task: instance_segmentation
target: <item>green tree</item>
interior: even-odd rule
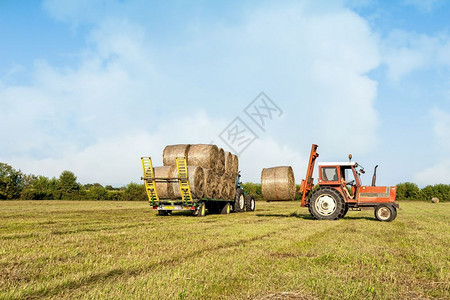
[[[245,193],[250,194],[252,194],[255,198],[255,200],[263,200],[261,188],[261,184],[247,182],[242,184],[242,187]]]
[[[420,197],[422,200],[429,201],[434,197],[439,198],[440,201],[450,201],[450,185],[444,184],[438,184],[434,185],[429,185],[420,190]]]
[[[403,199],[401,200],[407,199],[411,200],[413,199],[417,199],[420,195],[420,190],[416,183],[407,182],[403,183],[397,184],[397,199]]]
[[[50,179],[44,176],[37,176],[33,175],[33,179],[28,183],[24,189],[21,194],[21,199],[32,200],[51,200],[56,198],[56,195],[59,195],[58,190],[58,182],[56,178]]]
[[[3,163],[0,163],[0,199],[18,199],[23,188],[24,183],[23,179],[23,175],[20,170],[16,170],[7,164]]]
[[[58,189],[59,193],[60,193],[58,198],[64,200],[73,200],[77,199],[80,195],[80,185],[76,182],[77,178],[73,172],[67,170],[62,172],[58,180]]]
[[[93,184],[92,187],[87,190],[87,198],[90,200],[108,200],[108,193],[107,191],[102,185],[98,184]]]
[[[144,201],[148,200],[144,184],[138,184],[133,182],[129,184],[128,184],[125,189],[122,195],[122,200],[129,201]]]

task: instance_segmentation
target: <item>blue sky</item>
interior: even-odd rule
[[[218,136],[238,116],[259,137],[240,154],[240,168],[245,180],[259,182],[261,168],[279,165],[293,165],[297,183],[304,175],[311,143],[319,144],[320,161],[343,161],[349,153],[370,172],[379,163],[378,184],[393,185],[407,180],[423,185],[450,182],[450,30],[450,2],[437,0],[361,1],[90,1],[8,1],[0,0],[0,141],[0,160],[29,173],[57,176],[65,169],[73,170],[81,183],[94,182],[119,186],[140,179],[140,156],[151,155],[155,165],[162,164],[162,150],[166,144],[214,142],[229,151],[231,146]],[[284,113],[268,121],[263,131],[243,111],[263,90]],[[370,184],[370,174],[362,180]]]

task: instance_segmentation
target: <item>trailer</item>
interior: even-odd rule
[[[194,216],[203,217],[208,213],[213,213],[228,214],[232,212],[255,211],[255,200],[254,195],[246,194],[243,189],[240,180],[240,172],[237,173],[235,184],[236,191],[233,199],[201,198],[197,199],[192,196],[188,178],[188,171],[186,157],[176,157],[176,165],[178,177],[168,178],[159,178],[155,177],[151,157],[141,157],[143,176],[141,178],[144,182],[146,191],[149,201],[150,206],[159,213],[157,215],[164,216],[171,215],[173,211],[190,211]],[[159,198],[156,186],[156,182],[177,183],[180,189],[181,199],[163,199]]]

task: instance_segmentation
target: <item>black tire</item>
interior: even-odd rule
[[[193,211],[194,215],[195,216],[200,217],[204,217],[206,214],[206,206],[204,202],[202,202],[201,201],[200,206],[199,206]]]
[[[396,208],[394,206],[387,204],[381,204],[376,207],[375,208],[374,212],[375,218],[379,221],[386,222],[390,222],[394,220],[396,218],[397,214]]]
[[[166,216],[171,215],[172,211],[164,210],[158,210],[158,216]]]
[[[349,209],[349,207],[347,203],[345,205],[344,213],[343,211],[342,215],[339,216],[339,219],[345,217],[345,216],[347,213]]]
[[[236,189],[236,190],[233,207],[233,211],[236,212],[241,212],[245,211],[245,197],[244,192],[241,188]]]
[[[336,190],[330,187],[321,187],[312,194],[309,201],[309,210],[312,216],[317,219],[322,220],[336,220],[340,218],[344,214],[346,205],[343,198],[340,193]]]
[[[221,214],[230,214],[232,207],[230,203],[226,202],[222,209],[221,210]]]
[[[249,194],[249,195],[246,196],[245,201],[245,210],[248,212],[253,211],[255,210],[255,206],[256,204],[254,196]]]

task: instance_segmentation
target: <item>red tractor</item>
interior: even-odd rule
[[[375,186],[376,174],[376,165],[371,186],[363,186],[360,177],[361,173],[365,173],[364,168],[357,163],[351,161],[351,155],[349,155],[349,162],[341,162],[319,163],[318,168],[319,173],[318,188],[314,188],[313,178],[312,178],[315,161],[318,156],[317,150],[318,146],[313,143],[311,151],[306,179],[302,180],[299,192],[302,194],[301,207],[308,207],[310,213],[315,219],[332,220],[336,220],[344,217],[349,209],[354,210],[370,207],[374,208],[376,220],[389,222],[396,218],[399,205],[395,202],[396,196],[396,187],[387,187]]]

